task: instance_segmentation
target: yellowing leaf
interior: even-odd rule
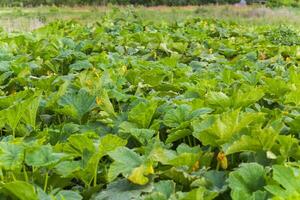
[[[142,165],[138,167],[133,169],[132,173],[129,175],[128,180],[129,180],[134,183],[136,184],[143,185],[144,185],[149,182],[147,181],[150,180],[146,177],[145,176],[147,173],[147,167],[146,167],[143,165]],[[152,170],[150,169],[151,170],[149,171],[153,171],[153,167]]]

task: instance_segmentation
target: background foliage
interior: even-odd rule
[[[67,5],[71,6],[78,5],[102,5],[113,4],[126,5],[131,4],[149,6],[165,5],[172,6],[198,5],[209,4],[231,4],[239,2],[239,0],[0,0],[0,6],[28,6],[51,5]],[[271,7],[286,6],[299,7],[299,0],[267,0],[267,5]],[[247,3],[257,3],[262,2],[261,0],[248,0]]]

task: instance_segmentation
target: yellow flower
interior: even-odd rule
[[[228,161],[226,156],[224,152],[219,152],[217,156],[218,163],[219,163],[222,168],[223,169],[227,169],[228,167]]]
[[[125,74],[127,71],[127,66],[123,65],[122,68],[122,74]]]
[[[97,105],[102,105],[102,99],[99,97],[97,97],[96,100]]]
[[[89,87],[90,86],[92,85],[92,81],[91,80],[87,80],[86,83]]]
[[[196,161],[192,167],[192,171],[197,171],[199,169],[200,165],[199,161]]]

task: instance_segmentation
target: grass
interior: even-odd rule
[[[214,5],[206,5],[208,6],[168,7],[163,6],[157,7],[106,7],[48,7],[26,8],[2,8],[0,11],[0,23],[4,30],[11,32],[16,31],[30,31],[50,22],[58,19],[69,20],[73,19],[86,24],[91,24],[98,20],[106,13],[114,9],[122,9],[120,10],[133,9],[136,13],[136,15],[150,21],[165,21],[170,22],[181,21],[187,18],[193,17],[212,18],[253,25],[263,25],[267,24],[272,25],[288,24],[296,27],[300,27],[300,9],[290,8],[283,8],[271,9],[259,5],[242,7],[231,5],[220,6]]]

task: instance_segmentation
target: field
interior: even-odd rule
[[[300,131],[300,45],[299,10],[287,8],[270,9],[261,7],[206,6],[201,7],[169,8],[165,7],[149,8],[92,7],[74,8],[58,8],[54,7],[1,9],[0,18],[3,28],[0,35],[0,125],[1,129],[0,152],[0,200],[79,200],[83,199],[102,200],[263,200],[271,199],[278,200],[300,199],[300,149],[299,145]]]
[[[16,31],[30,31],[56,20],[75,20],[85,25],[91,25],[102,18],[106,14],[115,10],[121,10],[121,14],[125,10],[133,10],[136,16],[138,16],[145,21],[156,22],[164,21],[169,23],[174,21],[181,22],[187,19],[196,17],[220,19],[241,24],[262,25],[291,25],[300,27],[300,10],[295,8],[280,8],[272,9],[260,6],[254,6],[242,7],[221,5],[219,6],[204,6],[198,7],[194,6],[186,7],[167,7],[163,6],[159,7],[146,7],[127,8],[110,6],[112,7],[76,7],[72,8],[66,7],[49,7],[27,8],[2,8],[0,11],[0,23],[5,31],[11,32]]]

